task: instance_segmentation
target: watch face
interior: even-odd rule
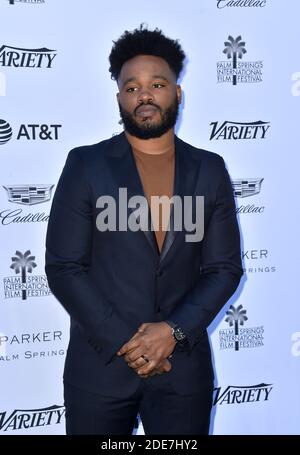
[[[177,327],[178,328],[174,329],[174,336],[177,341],[181,341],[181,340],[185,339],[186,335],[184,333],[181,328]]]

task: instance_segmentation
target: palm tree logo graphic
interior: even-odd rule
[[[223,51],[224,54],[226,54],[228,59],[231,58],[233,59],[233,69],[236,70],[237,66],[237,58],[242,59],[243,55],[247,52],[245,48],[245,42],[240,40],[242,40],[241,36],[238,36],[235,40],[230,34],[228,37],[228,41],[224,41],[225,48]],[[237,85],[237,78],[235,73],[233,76],[233,85]]]
[[[37,265],[34,261],[36,256],[32,256],[30,250],[27,250],[23,255],[20,251],[16,251],[15,256],[10,259],[12,259],[12,263],[10,267],[12,269],[14,269],[16,274],[20,273],[21,271],[22,283],[22,300],[26,300],[27,296],[26,295],[26,289],[24,289],[26,282],[26,272],[32,273],[33,268],[37,267]]]
[[[225,321],[228,322],[231,328],[234,324],[235,334],[235,350],[238,351],[239,349],[239,342],[238,338],[239,334],[239,325],[244,325],[244,322],[248,320],[248,318],[246,315],[246,310],[240,305],[236,308],[232,305],[231,305],[229,310],[225,313],[228,315]]]

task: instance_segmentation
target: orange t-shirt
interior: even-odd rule
[[[167,202],[162,204],[158,204],[150,197],[155,196],[166,196],[170,199],[173,195],[174,188],[175,156],[175,152],[174,148],[171,148],[166,152],[159,154],[151,154],[142,152],[133,148],[132,149],[133,153],[147,200],[150,207],[152,225],[154,230],[158,247],[160,252],[162,248],[170,216],[170,204]]]

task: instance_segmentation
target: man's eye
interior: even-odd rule
[[[153,83],[153,87],[158,88],[164,87],[164,85],[159,83],[155,83],[154,85]]]
[[[126,91],[130,93],[134,92],[136,89],[136,87],[129,87]]]

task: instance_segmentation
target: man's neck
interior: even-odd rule
[[[133,148],[144,153],[155,155],[156,154],[161,154],[166,152],[174,148],[174,129],[169,129],[165,134],[158,138],[149,139],[145,140],[144,139],[140,139],[130,134],[126,130],[125,133],[128,141]]]

